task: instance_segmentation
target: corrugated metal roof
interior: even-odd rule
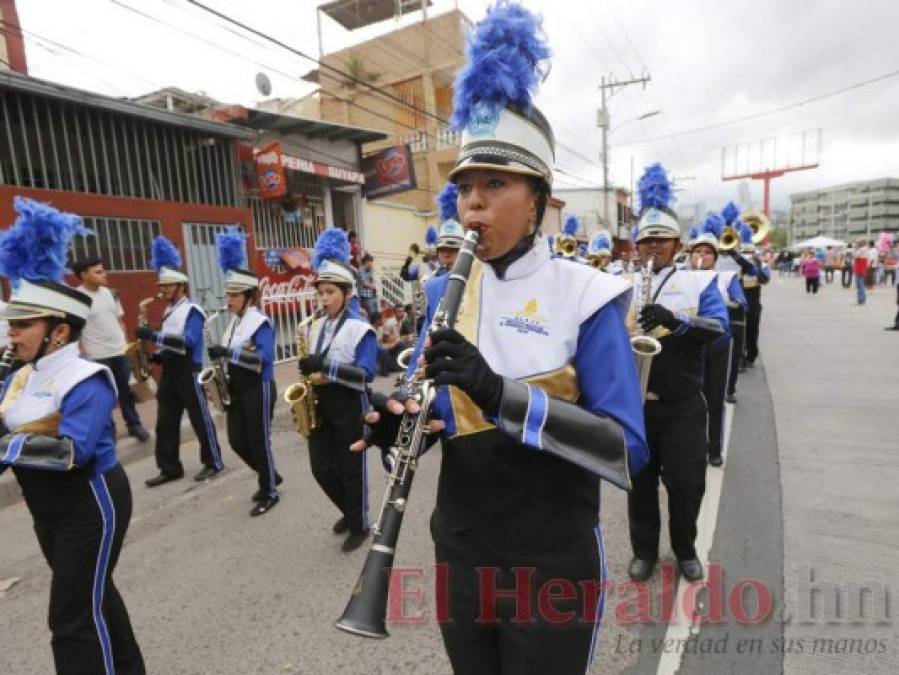
[[[361,144],[383,140],[389,137],[387,133],[376,130],[311,119],[254,109],[247,109],[247,119],[235,119],[234,123],[260,130],[275,131],[283,134],[296,133],[312,138],[319,138],[327,140],[348,140]]]
[[[256,135],[253,131],[237,125],[220,123],[189,115],[168,111],[157,107],[136,103],[126,99],[115,98],[7,71],[0,71],[0,88],[73,103],[106,111],[153,121],[166,125],[189,129],[213,135],[249,140],[254,139]]]

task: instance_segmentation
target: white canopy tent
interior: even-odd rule
[[[806,240],[795,243],[789,247],[792,250],[814,249],[831,247],[842,248],[848,244],[844,241],[825,236],[817,236]]]

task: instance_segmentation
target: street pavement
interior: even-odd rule
[[[896,438],[889,435],[888,412],[896,412],[899,334],[881,331],[895,313],[895,291],[878,290],[865,308],[849,305],[854,295],[833,285],[806,299],[799,279],[775,280],[765,291],[761,364],[741,376],[738,405],[729,412],[730,439],[724,470],[712,469],[699,532],[706,559],[721,566],[727,590],[742,580],[757,579],[772,591],[772,613],[754,627],[741,622],[727,609],[723,623],[680,626],[659,618],[663,574],[657,571],[649,585],[653,613],[649,621],[634,621],[636,588],[625,582],[629,557],[625,494],[609,485],[603,485],[602,516],[611,589],[592,673],[845,673],[899,673],[895,625],[782,622],[783,616],[798,616],[800,571],[810,568],[817,578],[837,584],[860,581],[889,585],[899,562]],[[398,549],[397,566],[423,570],[423,600],[406,600],[407,614],[425,613],[422,623],[390,624],[391,638],[379,642],[338,633],[332,624],[343,610],[366,554],[366,547],[345,556],[330,529],[338,515],[311,478],[305,444],[290,426],[285,406],[279,403],[273,437],[279,471],[285,476],[280,505],[260,519],[248,517],[255,478],[232,452],[225,450],[227,472],[209,483],[195,484],[189,477],[200,465],[195,441],[181,446],[188,478],[148,491],[142,481],[156,472],[152,458],[134,450],[127,468],[135,498],[135,514],[116,573],[150,673],[182,674],[367,673],[450,673],[433,612],[433,550],[427,525],[436,489],[438,446],[421,461]],[[27,675],[53,672],[45,617],[50,574],[39,552],[25,507],[18,501],[0,511],[0,588],[17,579],[0,597],[0,669],[1,675]],[[368,453],[371,516],[376,518],[386,480],[378,458]],[[839,640],[853,637],[885,642],[884,654],[841,654]],[[760,640],[761,653],[737,652],[740,638]],[[295,372],[290,365],[279,368],[280,390]],[[782,655],[785,640],[796,650],[804,639],[804,652]],[[662,564],[673,561],[663,533]],[[751,590],[743,609],[756,615]],[[814,654],[815,639],[832,639]]]

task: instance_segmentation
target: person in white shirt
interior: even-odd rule
[[[122,320],[123,310],[117,298],[109,288],[105,269],[99,258],[91,257],[73,264],[73,271],[82,283],[77,289],[92,298],[92,304],[80,341],[82,351],[85,357],[108,367],[113,374],[118,392],[118,402],[129,433],[143,443],[150,439],[149,434],[142,425],[129,384],[131,373],[129,361],[125,355],[126,347],[125,328]]]

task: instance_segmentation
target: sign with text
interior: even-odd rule
[[[260,150],[255,157],[257,181],[262,198],[270,200],[282,198],[287,192],[287,185],[282,160],[280,143],[272,143]]]
[[[374,154],[362,158],[362,167],[365,178],[366,199],[376,199],[384,196],[402,192],[416,188],[416,184],[412,154],[408,145],[395,145]]]

